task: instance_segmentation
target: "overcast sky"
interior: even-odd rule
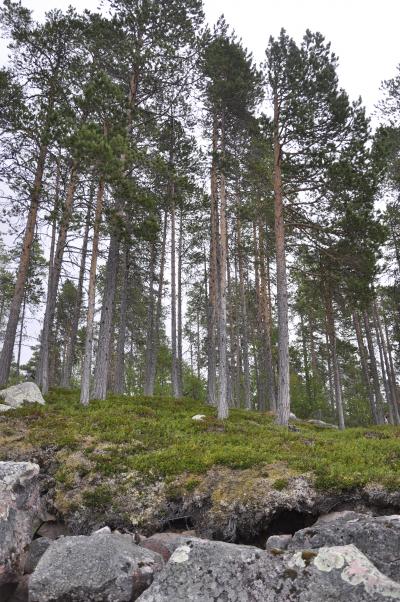
[[[396,66],[400,61],[399,27],[400,21],[400,0],[281,0],[277,1],[267,0],[205,0],[205,9],[208,22],[212,25],[223,12],[228,22],[242,39],[247,48],[252,51],[257,60],[263,60],[265,48],[270,35],[277,35],[281,27],[285,28],[291,36],[300,39],[306,28],[323,33],[327,40],[332,41],[332,48],[340,60],[339,81],[353,99],[361,95],[369,113],[372,113],[379,96],[380,81],[394,76]],[[87,8],[95,10],[100,0],[70,0],[22,0],[22,4],[32,9],[38,19],[48,10],[55,8],[65,9],[70,3],[80,10]],[[1,50],[4,56],[4,45]]]

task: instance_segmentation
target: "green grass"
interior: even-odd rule
[[[79,405],[77,392],[58,390],[48,394],[46,407],[27,406],[3,415],[0,421],[0,459],[11,458],[16,439],[20,449],[54,449],[72,455],[77,452],[87,460],[92,472],[108,476],[136,470],[150,480],[165,477],[171,478],[184,473],[191,473],[185,490],[190,491],[197,486],[197,476],[218,465],[236,469],[258,468],[268,474],[268,467],[279,463],[288,470],[276,475],[275,488],[280,491],[288,485],[287,477],[294,474],[310,474],[319,488],[347,489],[373,482],[391,489],[400,487],[400,430],[390,426],[349,429],[343,432],[323,429],[299,422],[300,432],[289,432],[275,425],[271,415],[232,409],[230,417],[224,424],[215,418],[215,410],[189,399],[173,399],[161,397],[111,397],[104,401],[93,401],[87,409]],[[110,493],[100,488],[87,503],[106,503]],[[68,484],[68,466],[61,466],[56,475],[59,482]],[[207,414],[205,422],[195,422],[190,418],[197,413]],[[89,470],[82,464],[80,471]]]

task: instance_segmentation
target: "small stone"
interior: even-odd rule
[[[32,382],[25,382],[7,388],[0,391],[0,398],[4,400],[4,405],[16,408],[26,403],[37,403],[41,405],[46,404],[38,386]]]
[[[106,533],[111,533],[111,528],[109,526],[105,526],[93,532],[93,534]]]
[[[192,416],[192,420],[195,421],[205,421],[203,420],[207,417],[206,416],[201,414],[197,414],[197,415]]]
[[[266,550],[271,550],[275,549],[282,550],[286,550],[292,538],[292,534],[284,534],[280,535],[275,535],[271,536],[267,539],[266,546]]]

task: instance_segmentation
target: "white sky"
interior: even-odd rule
[[[339,56],[340,62],[339,76],[341,84],[348,92],[353,99],[361,95],[369,113],[372,113],[379,96],[379,88],[382,80],[392,77],[400,60],[399,28],[400,20],[400,0],[281,0],[277,1],[267,0],[205,0],[205,9],[208,22],[212,25],[222,13],[249,50],[251,50],[258,61],[263,60],[264,52],[271,34],[276,36],[282,26],[296,39],[300,39],[306,28],[321,32],[332,44],[333,51]],[[83,0],[79,2],[66,0],[22,0],[23,5],[33,9],[35,17],[39,18],[48,10],[55,8],[65,9],[70,3],[80,10],[87,8],[95,10],[100,0]],[[4,46],[0,46],[2,55],[0,62],[4,62],[5,56]]]

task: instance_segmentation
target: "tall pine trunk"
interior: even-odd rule
[[[177,280],[177,349],[178,371],[178,383],[180,395],[181,397],[183,394],[183,330],[182,299],[183,290],[182,287],[182,264],[183,242],[183,211],[181,207],[180,213],[179,228],[178,251]]]
[[[114,392],[117,394],[124,394],[125,390],[125,350],[126,328],[127,300],[129,276],[129,248],[126,242],[123,258],[121,273],[121,290],[120,299],[118,336],[116,350],[115,374],[114,383]]]
[[[82,365],[81,388],[80,401],[82,405],[86,406],[89,404],[90,386],[91,366],[93,342],[94,319],[95,311],[95,296],[96,276],[98,253],[100,228],[104,197],[104,190],[105,186],[104,177],[100,176],[95,209],[91,263],[89,276],[88,299],[88,305],[86,325],[86,331],[84,353]]]
[[[218,197],[217,164],[218,132],[216,115],[213,120],[212,145],[211,186],[211,211],[210,220],[211,224],[210,247],[209,278],[208,310],[207,315],[207,325],[208,329],[207,346],[207,401],[209,405],[215,406],[217,402],[216,379],[216,347],[217,309],[217,270],[218,220]]]
[[[95,367],[93,387],[91,395],[91,399],[105,399],[107,394],[108,373],[110,353],[110,345],[112,330],[112,325],[116,288],[118,264],[120,240],[117,232],[113,229],[111,234],[108,257],[106,267],[106,273],[102,303],[102,306]]]
[[[28,271],[31,249],[34,238],[36,224],[42,186],[45,163],[47,155],[47,145],[43,143],[40,145],[33,186],[30,194],[30,204],[24,236],[13,297],[11,302],[7,324],[4,338],[2,351],[0,357],[0,387],[4,387],[7,383],[9,376],[18,323],[24,294],[24,290]]]
[[[281,170],[282,152],[280,141],[279,122],[279,102],[276,95],[274,101],[274,125],[273,132],[274,160],[273,181],[274,189],[275,223],[276,264],[277,290],[278,332],[278,384],[277,407],[277,424],[288,426],[290,408],[289,338],[288,317],[288,299],[285,246],[285,233],[282,191],[282,174]]]
[[[86,265],[87,252],[90,224],[91,205],[92,200],[91,198],[87,212],[81,252],[81,258],[78,281],[76,300],[74,308],[71,327],[68,339],[66,343],[66,347],[65,352],[61,378],[61,387],[68,388],[71,386],[71,379],[75,353],[82,304],[83,292],[83,287]]]
[[[396,379],[396,374],[394,368],[392,353],[392,348],[388,330],[387,320],[384,314],[383,316],[384,329],[385,333],[387,350],[389,362],[391,377],[393,384],[394,393],[397,406],[398,408],[399,404],[398,389]]]
[[[218,273],[218,284],[217,288],[218,300],[218,324],[219,368],[219,384],[217,401],[218,419],[226,419],[229,413],[228,398],[228,376],[227,353],[227,310],[226,306],[227,282],[227,228],[226,205],[225,171],[224,161],[225,157],[224,152],[224,117],[222,114],[221,123],[221,161],[222,165],[220,171],[220,203],[218,253],[217,257]]]
[[[384,380],[388,403],[391,407],[394,425],[400,424],[400,418],[397,404],[395,387],[393,385],[387,351],[380,318],[375,302],[373,305],[373,316],[377,337],[378,347],[380,352],[382,373]]]
[[[245,290],[243,250],[241,228],[241,222],[239,217],[237,217],[236,222],[237,242],[238,264],[240,300],[241,344],[243,363],[244,391],[244,405],[246,409],[251,409],[250,369],[249,364],[249,346],[247,304]]]
[[[18,344],[18,350],[16,368],[16,373],[19,377],[20,371],[20,365],[21,359],[22,345],[24,326],[25,319],[26,301],[26,294],[24,294],[24,296],[22,306],[22,312],[20,322],[20,328]]]
[[[174,193],[174,184],[172,181],[170,186],[171,198],[171,341],[172,359],[171,372],[172,394],[176,398],[182,396],[179,387],[179,374],[177,348],[177,312],[176,277],[176,211]]]
[[[156,377],[158,353],[160,342],[160,331],[162,311],[162,303],[164,288],[164,278],[166,254],[166,247],[168,223],[168,215],[166,210],[164,216],[163,232],[161,250],[159,281],[157,298],[152,335],[151,353],[149,355],[149,369],[146,373],[145,390],[147,395],[154,395],[154,390]]]
[[[77,182],[77,169],[75,163],[71,169],[65,204],[60,223],[60,227],[49,284],[41,340],[40,365],[40,371],[37,378],[37,382],[41,387],[43,395],[48,392],[49,384],[49,356],[52,332],[56,306],[57,294],[60,278],[63,259],[67,236],[72,214],[75,193]]]
[[[153,389],[150,382],[151,369],[151,365],[153,357],[153,352],[155,332],[155,292],[154,288],[156,256],[156,240],[153,240],[150,245],[149,272],[149,298],[147,308],[147,325],[146,342],[144,375],[144,395],[153,395]]]
[[[260,281],[261,324],[262,326],[265,348],[265,365],[267,385],[267,393],[269,405],[271,411],[276,411],[275,380],[272,351],[271,335],[270,310],[271,300],[269,296],[269,288],[267,278],[265,251],[265,241],[263,225],[259,219],[258,226],[259,263]]]
[[[261,411],[266,411],[266,400],[267,394],[265,370],[261,369],[265,367],[265,339],[262,328],[260,328],[260,324],[262,324],[261,305],[260,269],[259,246],[256,222],[253,222],[254,263],[254,279],[255,285],[256,313],[257,325],[255,331],[256,350],[257,370],[257,409]]]
[[[325,320],[326,327],[325,332],[325,343],[327,363],[328,384],[329,390],[328,388],[329,398],[330,404],[332,412],[332,416],[335,416],[336,411],[333,380],[332,371],[332,364],[329,339],[328,330],[327,320]]]
[[[365,388],[368,396],[370,407],[372,417],[375,424],[379,424],[378,416],[373,393],[370,380],[366,351],[364,344],[361,327],[360,321],[357,312],[353,311],[353,323],[356,334],[358,349],[359,353],[363,379]]]
[[[363,313],[364,324],[371,370],[375,399],[375,405],[379,424],[384,423],[383,406],[383,401],[378,372],[377,364],[369,318],[367,311]]]
[[[333,310],[332,293],[328,288],[325,293],[326,314],[329,340],[330,344],[333,375],[334,388],[336,408],[339,427],[342,431],[345,427],[341,382],[340,375],[340,371],[337,353],[337,341],[334,318]]]

